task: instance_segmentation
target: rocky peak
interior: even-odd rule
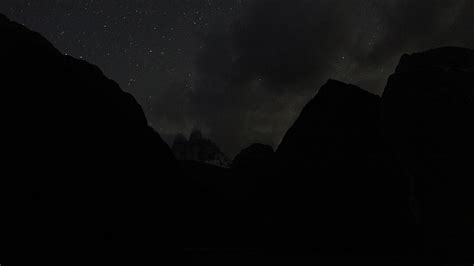
[[[226,168],[230,166],[230,160],[223,154],[219,148],[215,143],[208,139],[203,137],[201,131],[195,129],[190,135],[189,140],[181,134],[179,134],[176,136],[172,146],[172,150],[176,158],[180,160],[191,161],[196,161],[214,165]]]
[[[285,135],[277,150],[278,157],[284,156],[286,162],[303,162],[315,157],[328,158],[328,153],[333,154],[330,156],[348,156],[347,152],[350,144],[352,150],[356,151],[354,145],[366,145],[378,137],[378,126],[380,97],[372,94],[356,86],[333,80],[329,80],[326,84],[324,84],[314,98],[308,102],[295,122]],[[314,163],[309,162],[309,165],[314,165]]]

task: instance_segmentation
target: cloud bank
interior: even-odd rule
[[[366,1],[344,0],[296,0],[288,1],[256,0],[244,2],[241,13],[229,24],[221,27],[217,24],[199,40],[204,45],[196,57],[193,85],[188,91],[167,95],[167,99],[181,99],[183,108],[177,112],[176,120],[186,118],[182,125],[188,130],[194,126],[202,127],[206,135],[216,141],[231,156],[252,142],[261,142],[277,146],[283,135],[295,119],[304,105],[329,77],[358,85],[374,93],[381,94],[387,78],[392,73],[402,54],[450,45],[474,47],[474,2],[469,0],[370,0]],[[174,107],[161,103],[160,113],[171,113]]]

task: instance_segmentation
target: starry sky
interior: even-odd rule
[[[474,1],[468,0],[224,0],[1,0],[0,12],[45,36],[62,52],[98,65],[108,77],[118,82],[122,89],[133,94],[144,110],[150,124],[169,142],[178,133],[188,134],[195,128],[200,128],[204,135],[212,139],[231,157],[241,149],[255,142],[259,142],[276,146],[298,115],[305,103],[309,101],[328,77],[355,84],[375,94],[382,94],[387,77],[394,71],[400,55],[443,46],[453,45],[474,48]]]

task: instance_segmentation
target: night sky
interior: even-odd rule
[[[376,94],[381,94],[387,78],[394,70],[401,54],[425,50],[442,46],[453,45],[474,48],[474,1],[470,0],[285,0],[44,0],[1,0],[0,12],[42,34],[64,53],[86,60],[99,66],[107,76],[117,81],[125,91],[131,92],[142,106],[151,125],[168,141],[177,133],[189,134],[193,128],[200,128],[204,135],[212,139],[231,157],[242,148],[254,142],[277,145],[304,105],[329,77],[357,85]]]

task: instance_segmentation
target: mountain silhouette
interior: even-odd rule
[[[456,255],[473,253],[474,203],[473,187],[474,169],[474,50],[454,47],[446,47],[410,55],[403,55],[395,72],[389,79],[383,95],[382,110],[383,131],[392,152],[394,160],[399,167],[402,177],[411,181],[412,187],[412,207],[416,213],[418,222],[423,230],[424,246],[428,252]]]
[[[4,99],[5,152],[9,154],[6,163],[9,174],[3,177],[8,186],[8,193],[4,195],[9,214],[7,239],[14,248],[16,244],[53,250],[74,249],[71,245],[92,250],[101,250],[112,243],[125,243],[130,239],[143,239],[145,227],[147,238],[157,234],[151,228],[158,229],[156,213],[152,209],[156,204],[179,196],[172,193],[179,182],[176,174],[177,164],[170,149],[160,137],[148,124],[142,109],[133,97],[119,88],[118,84],[104,76],[96,66],[60,53],[43,37],[14,22],[9,21],[5,16],[0,16],[0,32],[2,39],[0,46],[0,69]]]
[[[380,132],[380,97],[371,94],[356,86],[333,80],[329,80],[303,109],[299,117],[285,135],[276,152],[276,162],[278,181],[275,198],[280,197],[281,205],[287,209],[282,220],[292,217],[288,223],[293,227],[293,235],[306,235],[307,243],[312,242],[324,250],[344,250],[355,252],[371,252],[379,247],[375,244],[390,238],[395,246],[394,237],[400,237],[395,232],[402,231],[401,225],[409,223],[408,199],[408,188],[390,172],[390,162],[384,149]]]
[[[474,151],[474,49],[447,47],[403,56],[395,72],[389,79],[382,97],[371,94],[356,86],[330,79],[306,105],[275,151],[269,145],[253,144],[241,151],[231,165],[216,145],[195,130],[188,139],[177,135],[172,150],[148,124],[142,109],[135,99],[102,73],[96,66],[63,54],[39,34],[0,15],[0,72],[2,76],[3,100],[4,166],[2,206],[5,222],[1,234],[11,251],[20,250],[48,256],[56,254],[153,255],[159,250],[211,254],[262,253],[264,257],[290,255],[364,254],[369,256],[392,255],[400,256],[423,255],[463,258],[472,254]]]
[[[272,190],[272,185],[275,181],[272,169],[274,168],[273,164],[275,160],[275,153],[272,146],[259,143],[254,143],[239,152],[233,160],[231,169],[232,169],[234,173],[247,187],[247,191],[252,201],[252,205],[257,208],[261,218],[269,220],[271,219],[270,208],[268,207],[276,203],[269,196],[268,191]],[[271,234],[271,230],[267,230],[268,234]],[[264,227],[271,228],[268,224]],[[265,229],[260,229],[261,234]],[[271,238],[268,235],[267,238]]]
[[[472,189],[474,161],[473,156],[473,79],[474,51],[470,49],[447,47],[402,57],[395,73],[390,77],[382,99],[355,86],[329,80],[304,108],[292,127],[288,130],[276,152],[274,176],[276,180],[273,197],[278,202],[275,213],[279,220],[288,227],[286,238],[290,242],[300,241],[304,247],[310,242],[314,248],[330,252],[336,250],[359,253],[363,252],[418,254],[437,256],[464,257],[472,253],[473,203]]]
[[[329,168],[337,161],[357,159],[352,155],[358,154],[362,151],[369,153],[376,145],[373,137],[378,135],[379,108],[380,98],[357,87],[333,80],[329,80],[319,91],[315,97],[305,106],[297,120],[285,135],[277,150],[277,155],[288,167],[297,166],[300,170],[313,169],[319,167]]]

